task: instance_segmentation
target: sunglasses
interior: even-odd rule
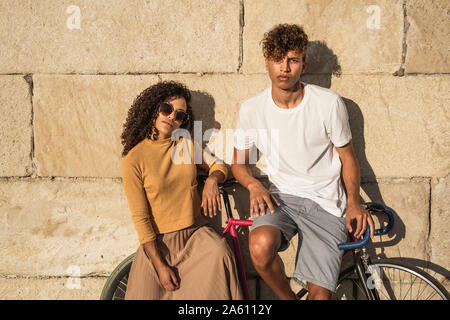
[[[174,110],[174,108],[172,104],[168,102],[163,102],[159,104],[159,112],[166,116],[166,117],[172,114]],[[189,117],[187,113],[185,111],[181,110],[176,110],[174,118],[174,121],[182,122],[182,123],[186,121]]]

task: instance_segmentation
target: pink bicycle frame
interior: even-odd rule
[[[241,226],[251,226],[254,222],[250,220],[239,220],[231,218],[227,220],[228,222],[226,227],[222,233],[222,237],[229,231],[232,239],[234,249],[241,285],[245,299],[249,301],[249,294],[247,282],[243,260],[236,231],[235,227],[236,225]]]
[[[227,227],[222,231],[222,236],[225,236],[229,231],[232,238],[233,245],[240,279],[241,285],[245,299],[248,300],[250,299],[249,294],[246,276],[245,269],[242,256],[240,249],[238,237],[236,231],[235,226],[251,226],[254,222],[250,220],[240,220],[229,218],[227,222]],[[299,300],[307,293],[307,290],[303,288],[296,295]]]

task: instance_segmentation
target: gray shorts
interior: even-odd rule
[[[296,281],[306,288],[306,282],[312,282],[335,293],[342,259],[344,251],[337,248],[339,244],[347,241],[347,231],[345,223],[345,217],[337,217],[327,212],[315,202],[309,199],[282,193],[272,184],[268,190],[279,200],[280,208],[274,204],[275,211],[272,215],[267,207],[265,215],[255,218],[251,230],[261,226],[269,225],[279,228],[283,236],[282,243],[278,251],[283,251],[288,248],[291,238],[298,233],[298,245],[296,257],[295,270],[293,276]]]

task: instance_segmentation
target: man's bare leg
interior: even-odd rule
[[[282,238],[281,232],[278,228],[271,226],[262,226],[252,230],[249,237],[249,245],[251,258],[257,272],[278,297],[283,300],[296,300],[296,297],[290,286],[285,274],[284,265],[277,252],[278,248],[280,247]]]
[[[332,300],[334,295],[333,292],[325,288],[315,284],[308,282],[308,300]]]

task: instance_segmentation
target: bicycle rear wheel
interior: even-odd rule
[[[108,278],[103,288],[100,298],[100,300],[124,300],[128,281],[128,277],[135,254],[135,252],[120,263],[114,270]]]
[[[381,300],[449,300],[450,296],[448,292],[437,280],[427,273],[416,267],[400,261],[395,261],[387,259],[381,259],[372,263],[371,270],[377,271],[371,275],[368,273],[367,285],[371,288],[375,288],[378,295]],[[354,300],[367,300],[361,279],[357,276],[354,265],[342,272],[339,279],[335,299]]]

